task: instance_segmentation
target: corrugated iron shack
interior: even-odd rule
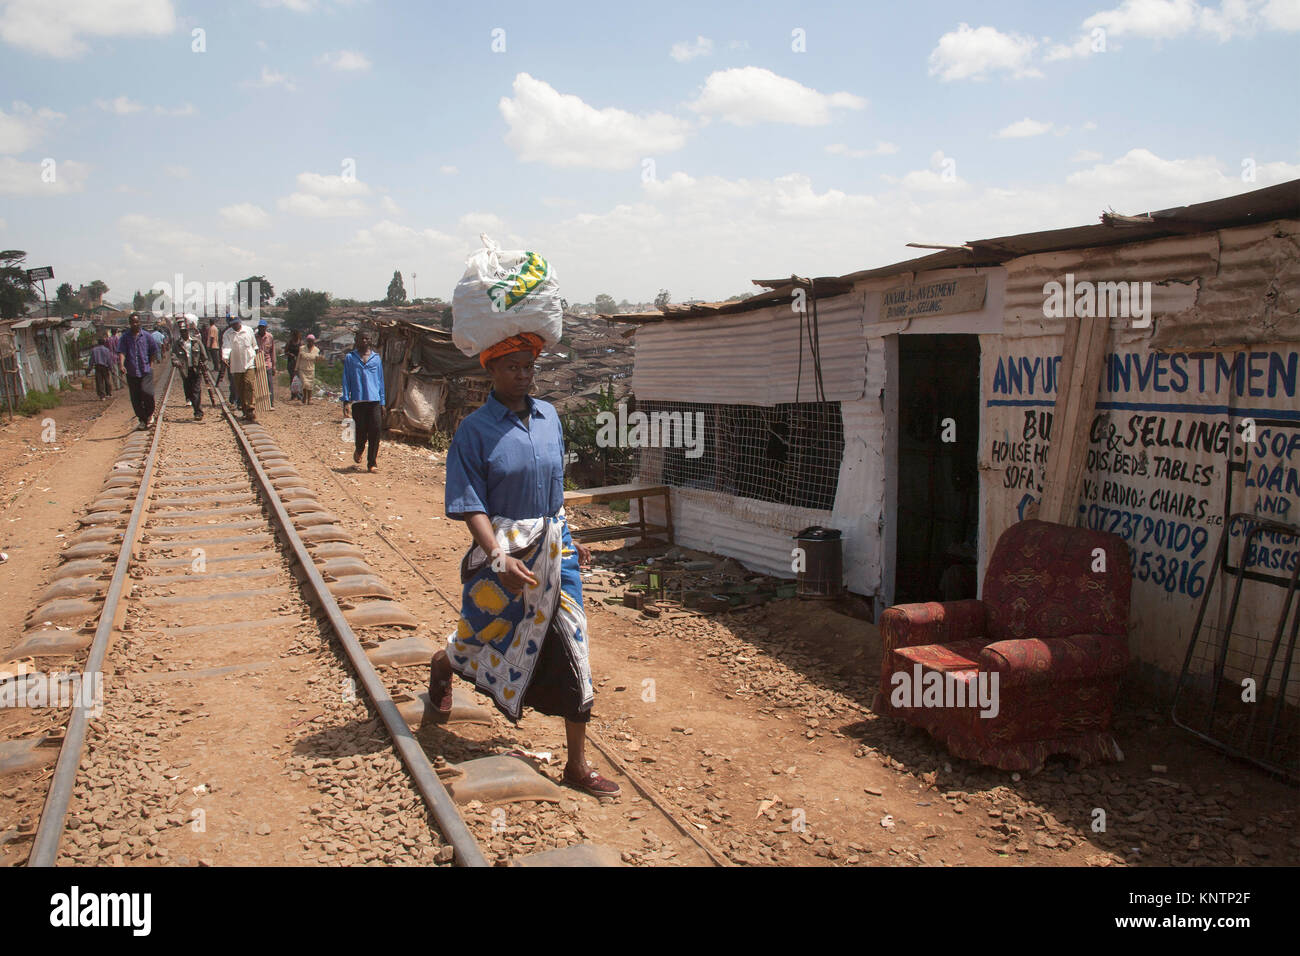
[[[386,392],[385,427],[388,433],[423,441],[428,440],[436,431],[451,437],[462,418],[482,404],[490,389],[490,378],[475,357],[467,357],[453,344],[450,333],[438,328],[401,319],[391,321],[376,317],[373,321],[376,332],[376,348],[383,360]]]
[[[703,448],[644,447],[641,477],[673,486],[673,521],[680,543],[734,556],[755,569],[791,577],[791,535],[814,523],[843,531],[845,587],[873,599],[877,612],[894,603],[975,596],[992,547],[1009,525],[1033,513],[1042,496],[1067,325],[1076,318],[1106,316],[1109,330],[1082,471],[1076,522],[1124,535],[1133,552],[1132,650],[1149,677],[1178,674],[1227,514],[1244,511],[1300,524],[1300,186],[1300,180],[1219,200],[1132,216],[1103,215],[1099,224],[970,242],[879,268],[809,280],[754,280],[769,291],[742,302],[669,307],[660,313],[607,317],[637,324],[633,387],[639,408],[703,415]],[[1239,609],[1235,627],[1266,645],[1273,632],[1296,554],[1271,544],[1253,557],[1258,578],[1282,583]],[[1248,419],[1256,428],[1254,444],[1242,439]]]

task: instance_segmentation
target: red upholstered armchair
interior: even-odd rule
[[[1121,537],[1037,520],[1026,520],[1007,528],[996,544],[984,581],[983,599],[893,606],[880,619],[883,648],[881,683],[872,708],[879,714],[898,717],[927,730],[957,756],[1009,770],[1034,770],[1051,754],[1067,754],[1086,762],[1123,757],[1110,731],[1113,704],[1128,661],[1127,630],[1131,586],[1129,549]],[[1093,572],[1097,547],[1105,553],[1105,573]]]

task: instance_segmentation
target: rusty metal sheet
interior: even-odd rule
[[[81,530],[73,541],[74,544],[89,542],[119,541],[123,535],[120,529],[108,527],[92,527]]]
[[[623,867],[620,854],[611,848],[589,843],[581,843],[514,858],[509,865],[516,867],[549,867],[572,868],[605,867]]]
[[[395,666],[418,665],[428,667],[434,654],[440,646],[424,638],[412,635],[406,637],[379,642],[375,647],[366,649],[366,655],[375,666]]]
[[[467,723],[489,725],[494,723],[492,708],[484,703],[485,697],[463,687],[457,686],[453,688],[453,709],[445,719],[430,704],[427,690],[421,691],[416,695],[400,694],[393,697],[405,722],[414,731],[426,726],[444,726],[457,723]]]
[[[69,598],[55,600],[41,605],[28,615],[28,622],[41,623],[81,622],[98,617],[101,607],[100,602],[82,598]]]
[[[522,802],[559,802],[563,793],[556,784],[542,775],[523,759],[506,755],[497,755],[463,762],[454,767],[463,774],[448,783],[447,788],[454,801],[462,805],[474,800],[487,804]]]
[[[114,525],[121,525],[123,522],[123,517],[120,512],[108,511],[96,511],[82,516],[78,521],[79,525],[83,526]]]
[[[90,646],[94,636],[93,631],[73,629],[43,628],[25,633],[20,642],[0,657],[0,663],[27,657],[73,656]]]
[[[393,626],[415,629],[419,626],[419,620],[399,602],[384,600],[373,600],[344,610],[344,616],[352,627],[370,627]]]
[[[42,736],[42,737],[0,742],[0,775],[12,774],[45,767],[53,764],[58,757],[61,745],[61,738]]]
[[[59,580],[65,578],[85,576],[106,575],[112,570],[112,565],[102,560],[90,558],[88,559],[68,560],[52,573],[52,580]]]
[[[119,544],[107,541],[87,541],[74,544],[62,552],[60,556],[66,560],[71,561],[94,558],[105,558],[116,556],[120,550]]]
[[[351,575],[372,574],[373,570],[364,560],[352,556],[334,557],[317,564],[318,569],[325,577],[336,579]]]
[[[326,583],[332,593],[337,598],[348,598],[371,597],[394,599],[396,596],[389,586],[377,576],[372,574],[362,574],[343,577]]]
[[[312,527],[308,527],[299,531],[299,536],[304,542],[322,544],[328,542],[342,542],[354,545],[355,540],[349,533],[335,525],[319,525]]]
[[[80,576],[78,577],[64,577],[54,581],[45,589],[37,599],[37,603],[43,603],[62,598],[83,597],[89,595],[99,594],[106,589],[106,582],[99,578],[91,576]]]
[[[330,512],[317,510],[292,516],[295,527],[304,528],[328,524],[337,524],[340,520],[337,515]]]
[[[365,556],[361,548],[352,543],[347,543],[340,540],[322,542],[316,545],[310,550],[314,560],[327,560],[341,558],[355,558],[363,561]],[[307,536],[302,535],[305,541]]]

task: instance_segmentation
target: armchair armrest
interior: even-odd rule
[[[880,629],[885,661],[889,662],[890,652],[898,648],[929,644],[946,644],[956,641],[984,637],[986,629],[986,607],[982,600],[968,599],[954,602],[933,602],[899,605],[888,608],[881,617]]]
[[[1098,681],[1119,677],[1124,673],[1130,658],[1125,636],[1098,634],[1078,634],[1060,638],[1005,640],[987,645],[980,653],[979,662],[981,671],[998,672],[1001,686],[1022,686],[1045,682]]]

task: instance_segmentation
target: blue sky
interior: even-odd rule
[[[590,301],[599,291],[641,302],[667,287],[676,301],[752,292],[751,278],[848,272],[911,257],[906,241],[949,242],[1093,222],[1105,207],[1133,214],[1300,178],[1300,0],[1127,0],[1121,3],[736,4],[546,5],[239,0],[209,4],[172,0],[0,0],[0,246],[27,249],[30,265],[54,265],[59,281],[106,280],[114,302],[175,274],[206,283],[265,273],[278,289],[305,286],[357,298],[381,298],[395,268],[423,295],[449,295],[481,233],[550,258],[569,301]]]

